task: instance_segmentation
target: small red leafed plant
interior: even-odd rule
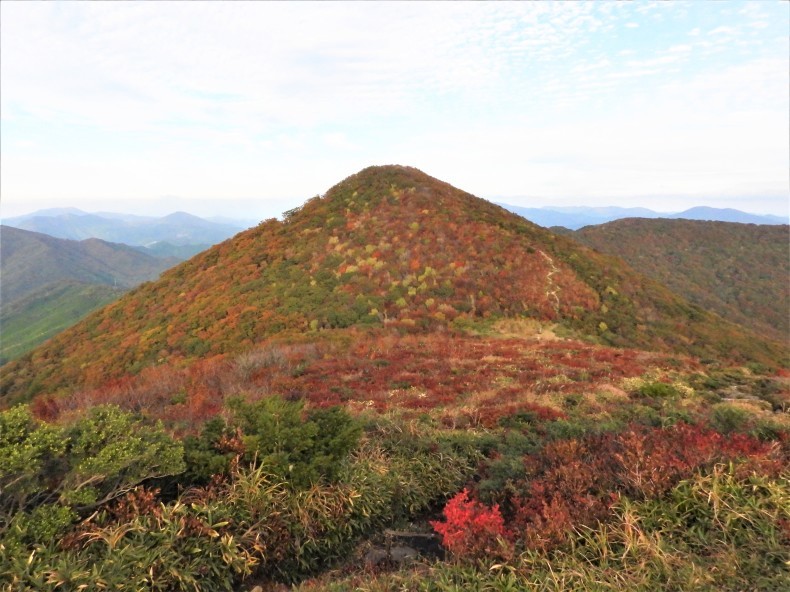
[[[509,541],[509,534],[504,525],[504,521],[497,504],[490,508],[474,500],[469,500],[469,490],[465,489],[449,500],[443,511],[445,521],[432,521],[431,524],[436,532],[442,537],[442,545],[457,558],[468,560],[487,559],[509,559],[512,555],[512,547]]]

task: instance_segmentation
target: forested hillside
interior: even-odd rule
[[[779,344],[748,334],[678,297],[659,284],[632,271],[618,259],[596,253],[487,202],[411,168],[390,166],[366,168],[278,220],[269,220],[164,273],[158,282],[141,286],[9,367],[1,380],[2,395],[11,400],[45,391],[63,392],[136,373],[150,365],[241,351],[267,337],[286,332],[305,334],[353,326],[378,326],[407,331],[462,328],[479,320],[521,316],[559,323],[565,330],[607,344],[757,361],[775,366],[784,356]]]
[[[660,219],[627,219],[596,226],[589,226],[572,233],[572,237],[597,250],[620,257],[642,273],[660,282],[698,306],[715,312],[725,318],[778,340],[790,340],[790,257],[787,252],[790,245],[790,225],[764,225]]]
[[[158,258],[138,251],[128,246],[95,239],[72,241],[2,225],[0,229],[0,271],[2,278],[0,285],[0,365],[18,356],[78,321],[91,311],[119,297],[126,289],[157,277],[160,273],[178,262],[176,258]]]

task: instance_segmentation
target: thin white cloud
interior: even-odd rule
[[[720,26],[711,30],[707,33],[709,36],[722,35],[734,35],[738,34],[738,29],[734,27],[730,26]]]
[[[370,162],[411,163],[476,191],[490,193],[482,184],[495,172],[499,193],[514,193],[525,178],[542,193],[596,195],[639,192],[641,179],[682,192],[684,184],[701,191],[745,186],[751,173],[752,185],[776,192],[786,189],[787,38],[768,6],[730,17],[723,13],[693,20],[696,4],[636,3],[245,3],[0,3],[0,38],[3,201],[58,194],[62,199],[113,194],[117,197],[172,195],[307,196]],[[652,36],[656,16],[674,27],[674,33]]]

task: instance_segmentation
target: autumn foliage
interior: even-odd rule
[[[633,272],[619,260],[603,256],[425,174],[406,167],[372,167],[350,177],[286,215],[283,221],[268,220],[164,273],[158,281],[141,286],[4,369],[0,391],[5,400],[28,400],[39,394],[72,393],[75,389],[98,387],[165,363],[179,367],[219,356],[235,356],[274,336],[315,338],[327,331],[355,327],[361,330],[385,329],[392,334],[466,330],[480,322],[500,318],[528,318],[544,322],[558,322],[566,328],[604,343],[620,346],[752,359],[775,365],[782,354],[774,344],[749,336],[679,299],[666,289]]]
[[[442,538],[442,544],[455,556],[466,559],[494,558],[508,555],[509,548],[507,542],[508,535],[498,505],[489,508],[479,502],[469,499],[469,491],[465,489],[449,500],[443,511],[444,521],[432,521],[431,525]]]
[[[482,547],[491,548],[491,537],[504,537],[512,544],[520,543],[528,548],[547,549],[566,543],[574,528],[608,521],[612,507],[623,496],[633,499],[655,499],[665,495],[682,480],[719,463],[739,462],[740,471],[745,475],[754,470],[761,474],[776,475],[787,466],[787,453],[776,442],[764,442],[746,434],[734,434],[730,438],[699,425],[679,424],[669,429],[649,429],[633,426],[619,433],[608,433],[580,439],[561,440],[547,444],[540,453],[524,457],[526,476],[513,487],[516,493],[506,500],[508,531],[495,528],[496,524],[504,524],[498,505],[489,508],[469,499],[469,492],[465,490],[449,502],[445,510],[446,523],[432,523],[448,549],[458,556],[472,559],[480,556]],[[490,557],[497,554],[489,549]]]

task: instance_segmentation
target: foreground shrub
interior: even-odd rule
[[[230,531],[227,508],[216,502],[212,504],[193,503],[188,506],[182,503],[159,505],[152,513],[135,516],[129,520],[117,522],[106,511],[81,524],[79,529],[59,542],[41,541],[25,553],[11,553],[6,547],[0,555],[0,572],[7,574],[10,589],[29,590],[155,590],[162,591],[229,590],[239,577],[250,573],[256,561],[250,550],[254,547],[254,536],[247,532],[245,537]]]
[[[358,443],[363,428],[341,407],[306,410],[302,401],[287,401],[279,397],[268,397],[251,404],[239,398],[229,401],[230,418],[227,422],[220,417],[207,421],[199,438],[192,436],[185,439],[185,455],[187,470],[181,480],[182,485],[206,485],[215,474],[228,474],[233,458],[242,457],[246,462],[264,465],[269,473],[278,476],[293,487],[304,489],[321,481],[332,482],[337,479],[339,469],[345,459]]]
[[[612,505],[623,495],[636,499],[651,499],[663,496],[679,482],[700,470],[709,469],[717,463],[747,458],[744,470],[756,470],[762,474],[776,475],[785,462],[779,442],[764,442],[745,434],[724,435],[699,425],[678,424],[670,428],[654,429],[632,426],[623,432],[592,435],[579,439],[559,440],[548,443],[539,453],[524,457],[525,476],[508,487],[511,496],[501,506],[515,534],[528,549],[553,548],[569,542],[573,529],[582,525],[593,526],[610,518]]]
[[[614,505],[611,522],[593,527],[576,529],[565,549],[527,551],[505,563],[493,560],[476,564],[422,563],[411,569],[377,576],[366,574],[339,580],[309,582],[299,588],[300,592],[331,590],[335,592],[381,592],[391,590],[415,592],[456,592],[462,590],[485,592],[509,592],[527,590],[539,592],[603,592],[668,590],[710,592],[739,592],[745,590],[771,592],[787,589],[790,578],[787,563],[790,544],[790,484],[788,472],[773,477],[752,473],[744,476],[742,465],[716,466],[679,483],[662,499],[634,501],[624,498]]]
[[[109,502],[78,524],[67,506],[41,503],[29,512],[16,512],[0,542],[0,577],[14,589],[55,590],[101,589],[112,590],[233,590],[248,575],[287,583],[297,581],[345,558],[361,537],[399,520],[409,520],[443,500],[447,491],[455,491],[468,480],[480,458],[472,439],[461,440],[452,436],[433,438],[434,432],[393,423],[370,428],[381,438],[365,440],[352,454],[338,463],[333,484],[322,478],[306,487],[297,487],[270,471],[270,462],[232,463],[227,475],[215,477],[207,486],[190,488],[171,503],[162,503],[154,490],[139,488]],[[331,425],[346,426],[343,416],[324,412],[312,418],[323,422],[323,436],[345,433]]]
[[[476,559],[504,557],[508,555],[509,546],[506,540],[507,534],[498,505],[489,508],[479,502],[469,499],[468,491],[464,489],[447,503],[443,511],[445,522],[434,521],[430,522],[436,532],[442,536],[442,544],[455,556],[464,559]]]
[[[25,405],[0,413],[0,534],[16,512],[29,511],[43,504],[58,504],[86,512],[123,495],[146,479],[179,473],[184,470],[182,445],[170,438],[159,424],[152,426],[115,407],[102,406],[91,409],[85,417],[65,426],[50,425],[34,419]]]

